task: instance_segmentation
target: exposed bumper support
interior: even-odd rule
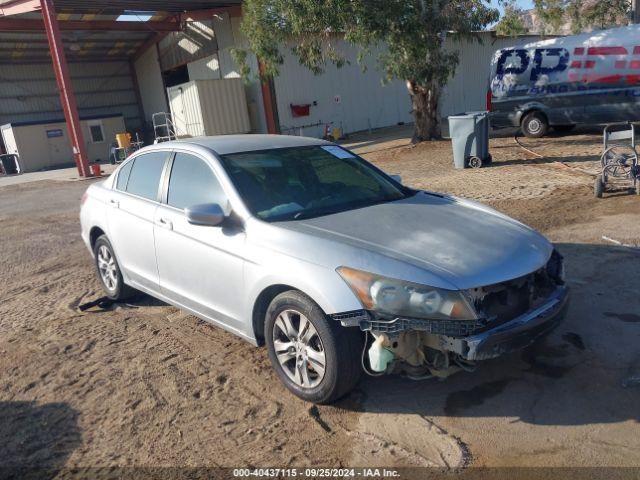
[[[563,286],[557,288],[555,292],[539,307],[493,329],[474,335],[462,338],[457,338],[442,336],[437,336],[440,349],[456,353],[466,360],[473,361],[484,360],[497,357],[503,354],[526,347],[555,328],[564,318],[568,305],[569,292],[567,287]]]

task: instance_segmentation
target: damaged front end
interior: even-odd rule
[[[345,326],[357,326],[362,330],[370,333],[374,340],[367,345],[369,368],[377,373],[401,373],[413,379],[421,379],[433,376],[444,377],[461,370],[472,371],[477,361],[489,359],[527,346],[556,327],[563,320],[568,304],[568,289],[565,285],[562,257],[555,250],[549,261],[543,268],[522,277],[508,281],[460,292],[468,308],[446,305],[430,315],[435,318],[418,318],[402,315],[392,315],[377,308],[331,315]],[[375,307],[380,306],[373,297],[378,292],[375,288],[369,288],[368,305]],[[436,309],[433,294],[422,293],[422,301],[431,301],[429,312]],[[417,287],[407,283],[409,303],[416,294]],[[455,315],[456,308],[460,308],[460,315]],[[441,297],[439,305],[446,302]]]

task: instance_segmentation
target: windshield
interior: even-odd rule
[[[222,157],[223,165],[251,212],[259,218],[266,221],[293,220],[314,217],[404,198],[407,194],[404,188],[363,160],[338,146],[327,145],[322,146],[286,148],[226,155]]]

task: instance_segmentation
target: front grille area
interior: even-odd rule
[[[358,327],[364,331],[370,330],[391,335],[395,335],[405,331],[412,330],[453,337],[463,337],[483,332],[512,320],[541,305],[560,285],[564,284],[562,258],[555,250],[546,266],[532,273],[516,279],[501,283],[477,288],[467,291],[480,318],[476,320],[437,320],[406,318],[382,318],[371,312],[360,310],[330,315],[335,320],[339,320],[344,327]]]
[[[558,284],[548,273],[546,267],[523,277],[494,285],[484,287],[471,292],[476,298],[474,305],[476,310],[484,320],[484,325],[478,332],[498,326],[519,316],[534,308],[550,296]]]
[[[469,336],[482,327],[482,324],[475,320],[466,321],[458,320],[432,320],[418,319],[399,318],[392,320],[372,320],[365,325],[361,324],[362,329],[394,335],[409,330],[422,331],[427,333],[458,337],[459,336]]]

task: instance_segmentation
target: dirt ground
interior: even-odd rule
[[[593,198],[591,172],[595,171],[601,138],[589,135],[522,141],[543,158],[524,152],[510,136],[491,140],[494,165],[477,171],[453,170],[449,141],[377,150],[365,156],[389,173],[402,175],[405,184],[480,200],[541,230],[555,242],[566,259],[572,302],[566,321],[546,341],[525,351],[483,364],[475,373],[459,373],[444,381],[413,382],[397,377],[365,378],[353,394],[333,406],[311,406],[290,395],[272,373],[265,349],[258,349],[223,331],[146,296],[107,311],[79,312],[76,306],[101,294],[90,257],[79,237],[78,207],[86,182],[45,181],[0,187],[0,466],[37,465],[49,468],[135,466],[301,466],[435,466],[452,468],[504,466],[640,466],[640,297],[639,292],[640,250],[603,240],[603,235],[625,244],[640,244],[640,198],[621,189],[600,200]]]

